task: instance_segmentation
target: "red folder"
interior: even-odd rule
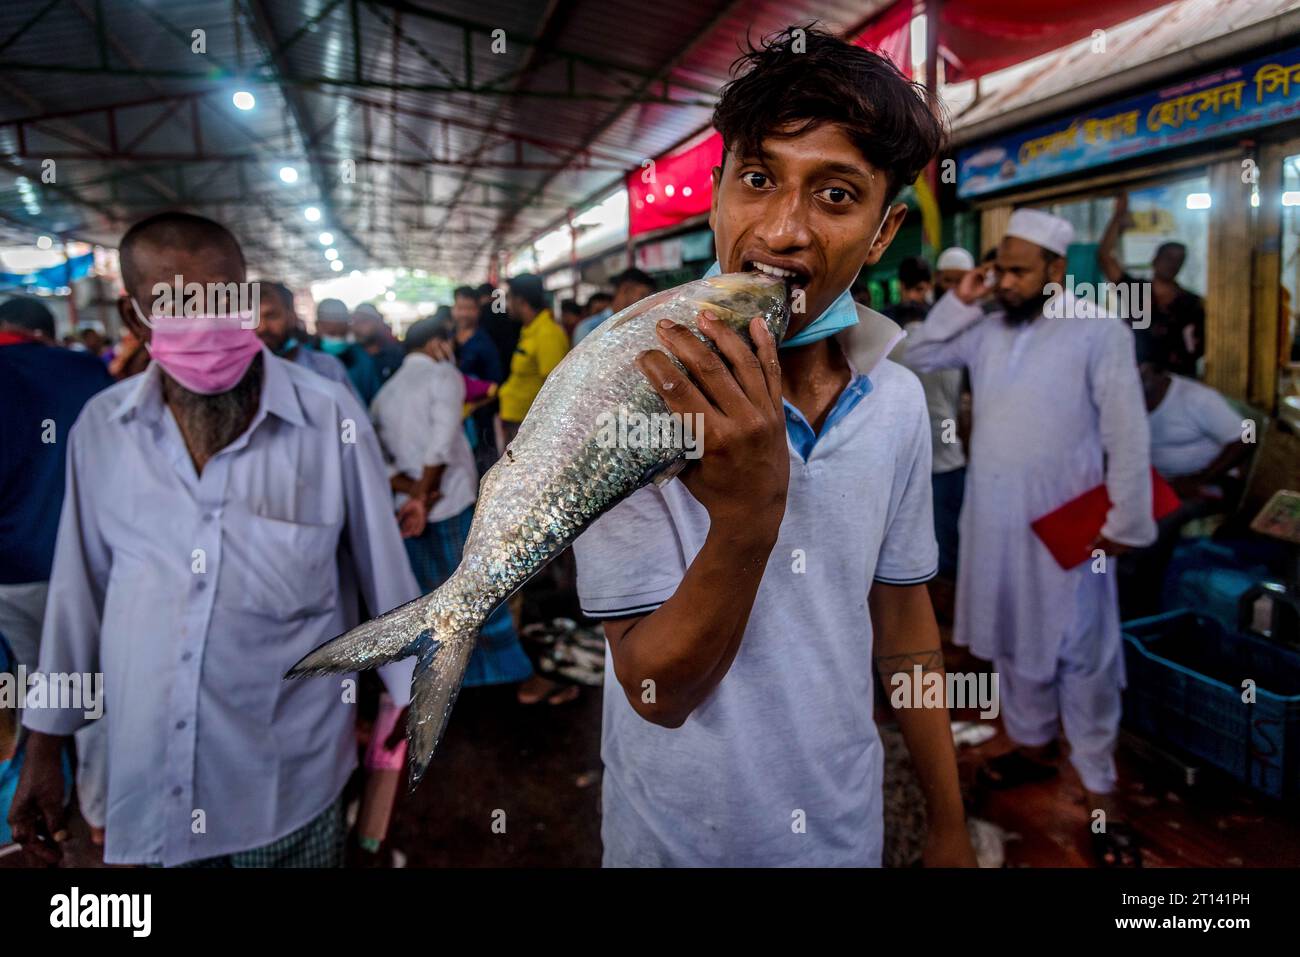
[[[1068,570],[1092,558],[1092,544],[1100,533],[1112,504],[1104,484],[1092,489],[1031,523],[1031,527],[1062,568]],[[1174,489],[1152,468],[1153,516],[1157,521],[1179,508],[1180,501]]]

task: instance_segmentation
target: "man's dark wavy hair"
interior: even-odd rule
[[[760,156],[763,139],[777,135],[796,136],[827,122],[841,125],[869,163],[887,175],[886,204],[891,203],[903,186],[910,184],[945,144],[945,127],[924,87],[905,78],[889,59],[807,24],[764,37],[757,47],[747,41],[747,50],[732,65],[732,80],[725,85],[711,119],[731,155]]]

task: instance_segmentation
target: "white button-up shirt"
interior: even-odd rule
[[[342,387],[263,350],[264,376],[260,405],[249,429],[196,472],[174,417],[163,400],[157,365],[93,397],[69,433],[67,484],[43,630],[40,671],[104,674],[109,766],[105,861],[109,863],[159,862],[169,865],[265,846],[301,827],[335,800],[355,764],[354,675],[284,681],[284,672],[308,651],[355,624],[357,589],[372,614],[382,613],[419,595],[394,519],[379,446],[360,404]],[[23,723],[32,730],[66,735],[87,722],[82,709],[27,708]],[[411,659],[380,670],[397,704],[408,703]]]
[[[399,473],[418,480],[426,466],[445,465],[439,489],[441,495],[428,514],[428,521],[437,522],[452,518],[475,502],[478,474],[463,426],[462,412],[465,395],[464,378],[453,363],[435,360],[421,352],[411,352],[373,400],[370,413],[392,475]]]

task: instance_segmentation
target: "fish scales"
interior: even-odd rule
[[[288,676],[354,671],[408,656],[417,655],[409,722],[412,787],[422,775],[444,729],[481,626],[490,613],[575,540],[595,519],[647,483],[673,473],[686,449],[649,441],[610,443],[601,421],[643,415],[649,423],[670,410],[634,363],[637,356],[650,348],[664,351],[655,331],[657,322],[666,318],[682,324],[706,342],[695,324],[699,310],[707,308],[742,336],[749,347],[748,320],[761,315],[779,343],[789,317],[784,283],[756,272],[717,276],[660,292],[607,319],[551,372],[503,457],[484,475],[461,564],[440,588],[321,646],[295,665]]]

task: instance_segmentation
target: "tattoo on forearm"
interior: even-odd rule
[[[903,672],[911,672],[918,664],[924,672],[941,672],[945,669],[941,649],[925,649],[894,654],[874,656],[874,661],[879,672],[884,676]]]

